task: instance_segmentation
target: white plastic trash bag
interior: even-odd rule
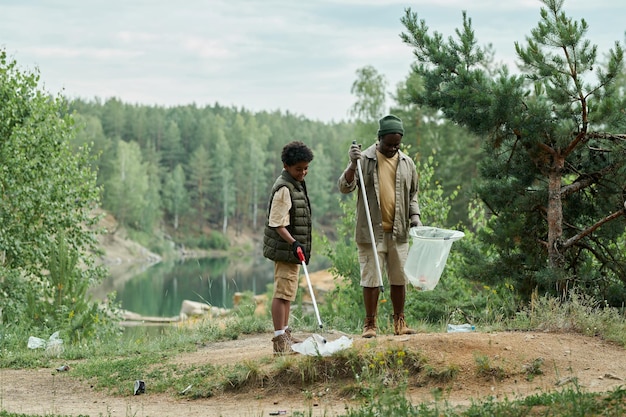
[[[59,356],[63,351],[63,340],[59,336],[59,331],[52,334],[47,341],[38,337],[30,336],[27,343],[27,347],[30,349],[35,349],[44,348],[47,354],[51,356]]]
[[[314,334],[302,342],[291,345],[292,350],[301,354],[312,356],[329,356],[337,352],[348,348],[352,346],[352,339],[345,336],[342,336],[338,339],[334,341],[328,341],[318,334]]]
[[[30,336],[27,343],[28,348],[31,349],[45,348],[46,344],[47,344],[46,340],[37,337],[31,336]]]
[[[464,236],[463,232],[432,227],[424,226],[418,226],[410,229],[409,233],[412,238],[412,242],[405,265],[404,270],[409,280],[413,286],[425,291],[433,290],[439,281],[447,260],[452,243]]]

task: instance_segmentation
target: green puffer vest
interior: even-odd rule
[[[284,240],[277,232],[275,228],[269,226],[269,215],[274,194],[281,188],[285,186],[289,188],[292,204],[290,211],[290,223],[287,229],[295,239],[303,245],[305,249],[305,260],[308,265],[311,252],[311,209],[305,183],[301,183],[293,179],[290,174],[283,170],[281,174],[274,183],[268,206],[268,213],[265,226],[263,254],[265,258],[275,261],[301,264],[301,261],[292,253],[292,245]]]

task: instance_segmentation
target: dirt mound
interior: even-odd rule
[[[424,379],[411,381],[408,392],[413,403],[434,401],[433,392],[438,391],[449,404],[464,404],[488,396],[512,399],[537,393],[553,391],[575,383],[588,392],[605,392],[622,385],[626,374],[626,361],[617,360],[624,357],[624,348],[598,339],[572,334],[505,332],[490,333],[475,332],[471,333],[434,333],[397,337],[384,335],[372,340],[365,340],[353,334],[354,348],[362,350],[369,349],[385,352],[401,349],[419,353],[433,373],[456,369],[455,375],[449,380]],[[150,393],[150,385],[155,382],[146,379],[146,394],[132,396],[133,381],[129,381],[128,396],[115,396],[96,391],[87,383],[72,377],[72,370],[58,374],[54,369],[20,370],[2,369],[0,373],[0,409],[16,413],[39,414],[127,416],[131,415],[154,416],[263,416],[283,409],[291,416],[296,411],[312,410],[313,416],[334,416],[344,414],[347,407],[357,407],[356,399],[345,397],[345,381],[332,381],[309,387],[305,390],[257,386],[240,392],[219,394],[211,398],[191,400],[178,395],[173,391],[162,394]],[[181,354],[169,360],[173,364],[182,367],[209,363],[219,365],[256,361],[270,363],[276,359],[272,357],[270,334],[243,337],[238,340],[212,343],[198,348],[196,352]],[[323,333],[330,340],[338,339],[339,333]],[[304,333],[297,333],[300,339],[309,335]]]

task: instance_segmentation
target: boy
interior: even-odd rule
[[[313,152],[301,141],[292,141],[282,149],[281,159],[283,163],[283,170],[272,187],[264,236],[263,255],[275,263],[274,274],[274,291],[271,308],[272,319],[274,328],[273,349],[274,354],[278,355],[295,353],[291,348],[291,344],[301,342],[291,336],[291,330],[288,326],[291,302],[296,298],[301,261],[298,255],[298,248],[302,251],[308,265],[311,251],[311,209],[304,179],[308,172],[309,164],[313,159]]]

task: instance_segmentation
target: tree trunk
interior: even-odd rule
[[[228,186],[224,185],[223,192],[223,219],[222,232],[225,236],[227,232],[228,222],[228,210],[227,187]]]
[[[562,244],[562,235],[563,231],[562,226],[563,222],[562,203],[561,185],[562,175],[562,169],[564,165],[564,158],[559,155],[554,155],[553,165],[548,174],[548,207],[547,212],[548,234],[548,260],[550,268],[559,269],[564,265],[564,259],[560,251]]]
[[[253,219],[253,223],[252,227],[255,232],[257,229],[257,225],[258,207],[257,200],[258,202],[257,191],[257,185],[255,180],[253,191]]]

